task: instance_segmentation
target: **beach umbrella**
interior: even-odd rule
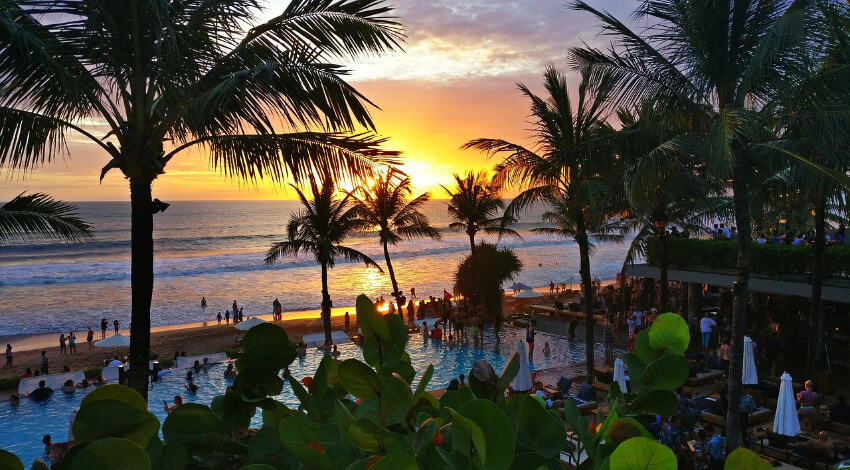
[[[508,290],[519,291],[532,289],[533,288],[529,286],[522,283],[516,283],[508,287]]]
[[[797,416],[796,404],[794,396],[791,376],[786,371],[781,377],[781,381],[776,410],[773,427],[773,432],[789,436],[795,436],[801,432],[798,415]]]
[[[622,358],[617,358],[614,364],[613,381],[617,382],[621,391],[625,394],[627,391],[627,383],[625,371],[626,367],[624,362]]]
[[[514,296],[514,298],[522,299],[526,299],[543,297],[544,295],[535,291],[528,289],[530,290],[525,290]]]
[[[517,347],[517,352],[519,356],[519,371],[514,381],[514,390],[518,392],[527,392],[533,387],[529,367],[529,363],[526,350],[526,345],[524,341],[520,340]]]
[[[745,336],[744,340],[743,357],[742,384],[758,384],[759,380],[758,379],[755,361],[752,341],[749,336]]]
[[[114,335],[109,337],[98,341],[94,343],[94,346],[99,347],[116,347],[116,356],[118,353],[118,347],[125,347],[130,345],[130,337],[119,334]]]
[[[253,317],[249,319],[239,323],[234,326],[237,329],[245,331],[259,324],[268,323],[268,322],[258,317]]]

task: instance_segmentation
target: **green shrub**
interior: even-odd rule
[[[0,378],[0,390],[17,390],[18,386],[20,382],[21,378],[20,376],[12,376],[8,377]]]

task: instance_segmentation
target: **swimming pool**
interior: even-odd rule
[[[41,458],[43,448],[41,441],[43,435],[50,434],[56,443],[68,440],[69,418],[78,407],[87,391],[79,390],[69,396],[58,391],[48,400],[42,403],[23,398],[17,407],[4,402],[0,406],[0,447],[17,455],[28,469],[34,458]],[[445,342],[422,338],[421,335],[410,335],[407,349],[415,370],[420,374],[430,363],[434,363],[434,374],[429,384],[429,390],[444,388],[461,373],[468,375],[474,362],[481,359],[487,360],[497,373],[501,372],[512,354],[516,351],[517,341],[524,339],[524,329],[502,328],[497,342],[492,330],[485,331],[483,348],[474,348],[466,345],[448,346]],[[163,399],[171,403],[176,394],[183,395],[184,401],[209,405],[213,397],[223,393],[230,381],[223,377],[224,365],[219,364],[197,374],[195,382],[199,387],[197,394],[190,394],[184,388],[185,371],[173,371],[152,386],[149,396],[150,409],[162,423],[167,415],[164,410]],[[583,343],[538,332],[535,359],[530,365],[531,370],[553,367],[584,360],[585,348]],[[318,350],[309,350],[306,355],[299,356],[289,367],[291,374],[297,378],[313,375],[323,356]],[[362,360],[361,350],[351,343],[339,346],[340,359],[355,358]],[[283,393],[275,398],[290,407],[297,407],[299,402],[286,384]],[[552,351],[547,357],[542,354],[542,345],[548,341]],[[259,412],[252,421],[252,426],[261,426],[261,417]],[[418,374],[413,383],[414,388],[420,379]],[[596,349],[595,354],[601,354],[601,349]]]

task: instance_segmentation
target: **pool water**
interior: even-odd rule
[[[56,443],[68,440],[69,418],[79,406],[87,391],[79,390],[75,393],[67,395],[58,390],[49,400],[40,403],[24,398],[17,407],[4,402],[0,406],[0,447],[17,455],[28,469],[34,458],[41,458],[43,452],[42,437],[48,433]],[[449,346],[444,342],[424,338],[420,335],[410,335],[407,349],[418,375],[430,364],[434,364],[434,374],[428,386],[430,390],[444,388],[461,373],[469,375],[475,360],[486,359],[497,373],[501,373],[517,346],[518,340],[524,340],[525,331],[513,328],[502,328],[497,342],[492,330],[485,330],[483,348],[475,348],[465,345]],[[223,378],[224,364],[218,364],[196,374],[195,382],[199,387],[197,393],[191,394],[184,389],[185,371],[174,370],[152,386],[149,396],[150,411],[163,423],[167,415],[164,410],[163,399],[171,404],[175,395],[182,394],[184,401],[209,405],[213,397],[223,394],[231,380]],[[584,361],[585,348],[582,342],[538,332],[536,339],[535,357],[530,366],[531,370],[547,368]],[[299,356],[289,367],[291,374],[297,378],[312,376],[324,355],[318,350],[309,350],[306,355]],[[354,358],[362,360],[361,350],[351,343],[339,346],[340,359]],[[292,408],[298,407],[298,400],[286,384],[283,393],[274,398]],[[547,356],[541,354],[544,342],[550,342],[551,353]],[[261,426],[261,416],[258,412],[252,421],[252,426]],[[420,378],[417,374],[412,387],[417,385]],[[601,356],[601,348],[598,344],[595,353]]]

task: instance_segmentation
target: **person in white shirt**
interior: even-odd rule
[[[717,325],[714,319],[710,318],[708,313],[705,313],[704,317],[700,321],[700,327],[702,335],[702,345],[704,348],[708,348],[710,343],[711,335],[714,327],[718,326]]]

